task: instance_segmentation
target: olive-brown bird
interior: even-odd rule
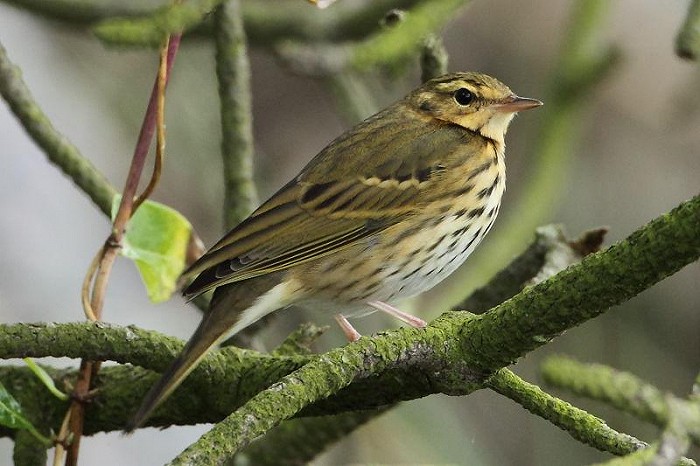
[[[379,309],[413,326],[424,327],[425,322],[388,304],[426,291],[448,276],[467,258],[494,223],[505,187],[504,136],[515,113],[541,105],[540,101],[516,96],[502,82],[481,73],[452,73],[429,81],[404,98],[346,132],[321,151],[301,172],[216,244],[184,273],[196,277],[183,293],[190,298],[215,288],[209,311],[177,359],[147,395],[127,430],[132,430],[142,424],[156,406],[174,390],[213,345],[247,327],[269,313],[291,305],[332,310],[349,340],[361,337],[345,317]]]

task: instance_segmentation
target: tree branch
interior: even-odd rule
[[[359,42],[353,42],[309,44],[288,40],[276,46],[275,50],[293,70],[309,75],[326,76],[344,72],[349,68],[357,70],[366,70],[375,66],[391,67],[403,62],[415,54],[424,42],[424,39],[454,17],[458,9],[469,4],[469,0],[425,0],[418,3],[398,22],[377,32],[373,35]]]
[[[519,357],[549,341],[563,331],[601,314],[612,305],[621,303],[698,258],[700,254],[700,197],[695,197],[603,252],[589,256],[580,263],[545,281],[526,290],[481,317],[459,312],[445,314],[425,329],[404,329],[370,338],[364,338],[343,348],[338,348],[312,361],[257,395],[199,439],[173,461],[174,465],[221,462],[282,421],[295,415],[311,404],[335,394],[355,381],[398,368],[410,367],[422,377],[427,377],[438,390],[448,394],[466,394],[478,388],[488,374],[509,364]]]
[[[574,265],[553,277],[522,292],[463,328],[460,336],[474,356],[478,367],[494,369],[503,367],[569,329],[603,313],[610,307],[622,303],[700,257],[700,196],[696,196],[656,219],[606,250],[586,257],[581,263]]]
[[[502,369],[497,372],[487,381],[487,385],[495,391],[511,399],[530,412],[541,417],[567,432],[575,439],[599,450],[608,452],[618,455],[624,455],[648,447],[646,443],[626,434],[618,432],[611,428],[602,420],[574,406],[543,391],[535,385],[526,382],[507,369]]]
[[[226,0],[217,9],[214,15],[214,32],[216,51],[216,69],[219,86],[219,94],[221,106],[222,148],[225,196],[224,205],[224,223],[226,230],[231,229],[247,216],[258,203],[256,189],[253,180],[253,145],[250,79],[250,69],[246,49],[246,39],[241,16],[241,0]]]
[[[542,365],[542,376],[547,383],[560,388],[564,388],[578,395],[601,401],[658,426],[677,431],[679,421],[683,428],[696,444],[700,445],[700,404],[680,399],[665,393],[630,373],[618,371],[606,366],[597,364],[584,364],[569,358],[559,356],[550,358]]]
[[[21,70],[11,63],[4,48],[0,43],[0,93],[29,135],[44,152],[50,161],[70,177],[77,186],[90,197],[93,203],[109,218],[113,199],[117,191],[97,169],[93,166],[91,162],[82,156],[77,148],[55,129],[48,118],[36,102],[21,77]]]
[[[256,392],[287,375],[270,390],[262,392],[226,423],[218,425],[208,439],[237,433],[237,426],[246,430],[232,445],[224,443],[219,448],[235,450],[274,425],[304,409],[304,415],[340,412],[351,409],[367,409],[434,393],[465,394],[479,387],[489,375],[529,351],[544,344],[559,333],[603,312],[611,305],[621,302],[697,258],[700,253],[700,198],[696,197],[657,219],[607,250],[590,256],[548,280],[529,288],[480,317],[463,312],[446,313],[425,329],[402,329],[368,338],[318,357],[274,357],[235,348],[227,348],[211,353],[148,424],[157,426],[212,421],[230,412]],[[53,325],[0,325],[0,357],[49,356],[85,357],[97,360],[109,359],[143,365],[162,371],[183,346],[178,340],[132,328],[116,328],[103,324],[82,323]],[[100,394],[87,416],[86,433],[121,428],[129,412],[156,378],[155,374],[129,367],[106,368],[99,378]],[[315,401],[335,393],[333,397],[310,406]],[[61,422],[60,414],[52,421],[54,426]],[[236,424],[239,419],[248,419],[245,424]],[[351,383],[352,387],[338,392]]]
[[[677,54],[681,57],[691,60],[696,60],[700,54],[700,0],[691,0],[686,19],[677,36],[675,45]]]

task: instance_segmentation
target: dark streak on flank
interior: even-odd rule
[[[421,268],[417,268],[411,272],[403,277],[403,279],[407,279],[412,276],[414,275],[421,270]]]
[[[458,237],[462,235],[467,232],[467,231],[472,225],[473,224],[469,224],[453,232],[451,236],[454,237]]]
[[[459,211],[455,212],[455,218],[458,218],[466,214],[467,213],[467,209],[460,209]]]
[[[470,183],[461,188],[454,194],[458,197],[466,194],[470,192],[475,188],[474,184]]]
[[[443,235],[440,239],[435,242],[425,250],[427,251],[425,252],[429,253],[433,252],[439,245],[440,244],[445,240],[446,236],[447,235]]]
[[[467,177],[467,180],[470,180],[482,173],[490,168],[492,164],[492,160],[488,160],[477,167],[470,172]]]
[[[469,219],[474,218],[480,216],[484,213],[485,208],[486,207],[482,206],[481,207],[470,210],[468,214],[467,215]]]
[[[495,183],[490,186],[479,191],[476,195],[478,199],[482,199],[486,197],[491,195],[496,185]]]
[[[419,248],[414,250],[410,253],[408,255],[401,265],[401,269],[405,268],[414,259],[416,255],[422,252],[422,248]]]

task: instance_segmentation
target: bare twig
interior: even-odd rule
[[[117,256],[128,220],[138,206],[135,202],[135,195],[158,119],[162,130],[162,115],[158,118],[157,113],[163,111],[163,94],[176,52],[179,46],[180,35],[173,37],[164,44],[158,76],[155,82],[127,178],[120,204],[113,223],[112,232],[100,250],[99,264],[95,269],[94,262],[90,267],[90,272],[94,271],[94,276],[88,275],[84,283],[82,301],[86,306],[85,311],[90,319],[100,320],[108,281],[112,266]],[[81,364],[80,375],[73,391],[73,401],[69,409],[71,413],[69,427],[72,440],[67,451],[66,466],[77,466],[79,450],[83,429],[85,404],[88,400],[92,379],[99,369],[99,363],[83,360]],[[92,282],[92,289],[88,300],[88,289],[85,285]],[[162,152],[162,135],[159,142],[159,148]]]

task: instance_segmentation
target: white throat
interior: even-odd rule
[[[502,146],[504,142],[504,137],[507,131],[509,125],[516,113],[506,112],[495,112],[484,125],[480,128],[479,132],[484,136],[501,143]]]

